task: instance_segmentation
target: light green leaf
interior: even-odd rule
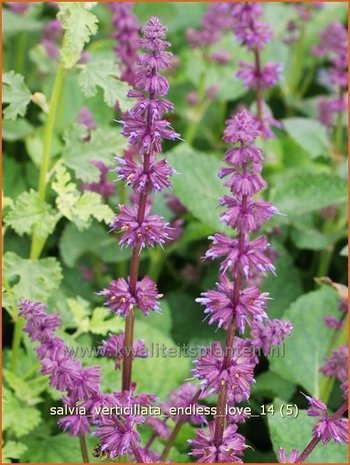
[[[24,83],[24,77],[21,75],[13,71],[3,74],[2,81],[2,102],[9,105],[4,109],[4,115],[5,119],[14,120],[19,116],[24,116],[28,105],[31,100],[31,93]]]
[[[98,256],[101,261],[105,263],[117,263],[128,259],[131,255],[130,250],[126,248],[121,250],[114,235],[109,233],[101,224],[94,222],[88,229],[81,231],[72,223],[68,223],[65,228],[59,242],[60,254],[64,263],[69,267],[73,267],[79,258],[85,254],[90,253]]]
[[[16,396],[30,406],[32,406],[42,401],[39,394],[47,388],[47,379],[41,376],[36,378],[33,380],[23,380],[21,377],[7,369],[4,369],[3,372],[4,378],[9,387],[15,392]]]
[[[82,230],[90,226],[93,217],[108,224],[112,220],[114,213],[108,205],[102,203],[102,197],[98,194],[94,192],[84,192],[82,195],[78,190],[75,184],[71,182],[71,177],[63,164],[60,161],[55,168],[55,177],[52,184],[52,188],[58,195],[56,199],[57,207],[61,213],[71,221],[75,223],[78,229]]]
[[[133,365],[133,377],[137,382],[139,392],[156,392],[159,397],[164,399],[170,391],[179,386],[185,379],[189,377],[191,365],[190,359],[180,355],[179,346],[174,345],[174,342],[161,331],[149,324],[146,320],[139,319],[135,328],[135,339],[143,339],[149,350],[154,352],[144,359],[135,358]],[[159,314],[157,318],[163,318]],[[157,354],[157,347],[159,351]]]
[[[76,463],[81,462],[81,455],[79,441],[76,437],[72,437],[65,433],[64,433],[53,436],[39,436],[32,438],[27,438],[26,443],[28,448],[23,457],[23,461],[34,463]]]
[[[34,407],[26,406],[23,402],[16,398],[12,392],[5,388],[3,388],[3,430],[10,430],[17,437],[21,437],[27,434],[35,428],[40,423],[41,417],[40,411]]]
[[[265,371],[256,377],[256,383],[252,385],[252,394],[271,399],[278,396],[286,401],[290,399],[296,389],[296,385],[284,379],[277,374],[273,372],[269,371]]]
[[[300,410],[297,417],[291,416],[282,417],[279,412],[281,405],[286,403],[278,398],[274,404],[276,414],[267,416],[270,435],[274,450],[277,456],[279,448],[284,447],[288,455],[294,447],[297,451],[302,452],[312,438],[312,429],[315,423],[315,418],[309,417],[304,410]],[[347,463],[347,445],[343,444],[329,443],[325,445],[319,443],[307,459],[306,462],[311,463]]]
[[[11,289],[11,295],[15,302],[21,299],[37,300],[46,302],[52,291],[58,287],[62,278],[61,268],[59,263],[55,258],[51,257],[38,260],[24,259],[12,252],[6,252],[3,258],[3,268],[4,276],[9,280],[10,284],[15,281],[16,282]]]
[[[99,178],[99,169],[90,162],[95,161],[101,161],[110,167],[113,163],[113,158],[116,154],[120,156],[127,145],[126,139],[120,133],[120,129],[104,128],[99,128],[91,132],[91,136],[89,141],[83,141],[84,131],[81,126],[75,125],[66,130],[64,134],[65,145],[62,156],[66,165],[74,171],[77,178],[87,182],[97,182]]]
[[[46,238],[53,231],[56,224],[57,218],[53,215],[54,211],[50,205],[40,199],[38,193],[32,189],[28,192],[24,192],[18,196],[14,204],[5,216],[5,221],[6,225],[10,226],[20,235],[31,234],[35,228],[37,235],[42,238]]]
[[[173,176],[172,180],[174,193],[192,214],[203,223],[212,227],[217,231],[231,231],[230,229],[223,226],[219,219],[220,210],[219,208],[219,198],[228,193],[218,178],[218,173],[222,166],[221,162],[213,156],[196,151],[186,144],[179,144],[176,148],[167,154],[167,158],[171,166],[177,171],[178,175]]]
[[[288,217],[278,217],[282,222],[290,220],[294,217],[319,210],[327,206],[343,204],[347,201],[347,184],[346,180],[330,174],[324,173],[314,173],[303,170],[298,170],[287,176],[284,177],[283,182],[281,182],[271,189],[271,202],[284,214]]]
[[[326,129],[319,121],[308,118],[303,118],[299,117],[297,118],[291,118],[283,119],[282,122],[289,135],[304,149],[308,151],[313,158],[323,155],[329,156],[330,144]]]
[[[268,304],[268,312],[269,318],[280,318],[293,301],[294,301],[303,293],[300,277],[298,271],[293,262],[292,258],[282,244],[277,241],[272,241],[273,250],[276,250],[278,256],[274,263],[276,267],[276,275],[270,273],[263,282],[263,291],[269,292],[271,299]]]
[[[7,441],[2,450],[2,463],[10,463],[12,458],[16,460],[20,459],[23,454],[27,449],[26,445],[19,442],[11,441]]]
[[[323,287],[316,291],[305,294],[292,304],[284,314],[283,319],[289,320],[293,325],[293,330],[291,335],[285,340],[283,348],[283,356],[275,357],[270,355],[270,369],[277,373],[285,379],[300,385],[308,392],[313,395],[319,397],[320,368],[324,361],[332,335],[332,331],[324,324],[323,317],[327,315],[338,316],[339,312],[338,307],[338,297],[335,291],[328,287]]]
[[[63,3],[63,2],[59,4],[60,11],[57,15],[58,20],[60,21],[65,32],[61,51],[61,55],[65,68],[69,69],[76,64],[79,59],[85,44],[89,42],[91,36],[95,35],[98,29],[98,19],[94,14],[86,9],[84,3],[75,2]]]
[[[42,30],[43,22],[37,20],[31,17],[24,15],[17,14],[13,12],[8,9],[2,8],[2,22],[3,28],[2,33],[5,40],[10,38],[21,32],[26,32],[31,33]]]
[[[2,134],[4,140],[12,142],[23,138],[30,134],[34,131],[34,127],[26,120],[24,118],[20,118],[15,121],[5,120],[3,122]]]
[[[89,327],[89,320],[90,306],[88,302],[79,296],[76,298],[67,298],[67,302],[73,317],[74,322],[79,332],[87,332]]]
[[[89,322],[89,330],[94,334],[98,334],[105,335],[109,333],[118,333],[123,331],[125,323],[123,318],[114,316],[108,311],[106,307],[97,307],[93,310],[91,318]]]
[[[111,107],[114,107],[118,101],[120,109],[124,112],[130,109],[134,103],[133,99],[128,98],[127,95],[129,88],[128,84],[119,80],[120,74],[119,66],[111,60],[105,60],[101,61],[89,61],[86,65],[82,65],[82,70],[79,76],[79,83],[86,97],[92,97],[96,95],[99,86],[103,91],[105,103]]]

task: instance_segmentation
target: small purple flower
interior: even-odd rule
[[[147,246],[152,247],[157,244],[161,245],[170,240],[169,232],[169,224],[163,220],[159,215],[146,215],[141,224],[138,221],[138,208],[124,205],[119,205],[120,212],[113,220],[111,224],[111,230],[121,231],[122,233],[120,240],[120,245],[126,245],[129,247],[134,247],[137,243],[141,249]]]
[[[59,20],[53,19],[55,20],[50,20],[45,26],[43,32],[43,37],[48,40],[50,40],[54,42],[58,42],[61,38],[63,34],[63,29],[61,24]]]
[[[290,453],[291,454],[287,454],[284,448],[280,448],[278,454],[279,463],[296,463],[296,461],[300,454],[298,450],[296,449],[292,449]]]
[[[255,90],[260,89],[264,90],[275,86],[277,82],[281,79],[282,71],[282,67],[280,64],[272,63],[267,63],[259,72],[254,65],[246,62],[239,62],[239,70],[236,75],[240,79],[242,79],[244,84],[246,88]]]
[[[128,151],[123,158],[117,158],[119,165],[116,169],[118,176],[118,180],[125,180],[127,184],[133,188],[135,192],[139,193],[148,189],[158,192],[162,191],[163,189],[170,188],[171,184],[168,178],[173,175],[174,171],[165,159],[157,161],[153,154],[150,158],[150,164],[148,172],[145,172],[143,166],[135,158],[134,154]]]
[[[326,376],[332,377],[336,377],[341,382],[345,382],[348,378],[348,372],[347,368],[348,358],[348,349],[347,345],[343,345],[337,349],[333,350],[330,356],[326,360],[324,364],[321,368],[320,371]]]
[[[61,427],[63,431],[67,432],[68,430],[69,435],[73,436],[77,436],[88,433],[90,430],[90,424],[88,419],[86,415],[73,414],[75,415],[70,415],[60,418],[56,423]],[[72,408],[77,406],[74,403],[68,399],[63,399],[66,404]]]
[[[239,143],[244,144],[252,144],[255,140],[260,134],[257,122],[247,110],[243,110],[230,119],[225,122],[226,126],[224,133],[224,141],[233,144]]]
[[[335,317],[331,315],[327,315],[329,316],[325,316],[323,319],[327,327],[333,329],[342,329],[344,325],[345,320],[340,320]]]
[[[160,438],[164,440],[168,439],[171,433],[171,429],[167,426],[165,421],[160,419],[160,418],[153,416],[149,416],[146,421],[147,425],[149,425],[155,434]]]
[[[198,387],[194,384],[190,383],[183,383],[180,387],[173,391],[169,395],[169,400],[162,403],[162,408],[165,414],[169,414],[169,409],[172,408],[178,409],[188,407],[192,405],[195,410],[198,406],[198,403],[193,404],[192,401],[194,397],[198,391]],[[172,417],[177,420],[186,421],[195,424],[202,424],[206,422],[205,416],[194,413],[192,415],[180,414]]]
[[[106,357],[112,357],[116,359],[115,367],[120,369],[120,363],[124,356],[124,344],[125,334],[121,333],[117,335],[110,335],[108,339],[103,341],[99,349],[100,354]],[[133,357],[138,357],[143,358],[147,357],[147,350],[145,344],[143,340],[134,341],[133,346],[132,353]]]
[[[267,257],[266,252],[270,245],[264,236],[262,236],[250,242],[245,236],[241,245],[238,239],[233,239],[222,234],[216,234],[208,238],[212,240],[212,244],[206,253],[205,258],[217,259],[218,258],[226,257],[220,265],[220,271],[224,273],[230,269],[234,277],[242,269],[247,278],[251,276],[256,272],[264,273],[269,272],[274,272],[275,268],[270,259]]]
[[[211,60],[221,65],[225,65],[226,64],[230,61],[231,57],[231,53],[223,49],[221,49],[214,52],[210,55]]]
[[[188,441],[192,448],[192,452],[189,453],[197,458],[197,462],[214,463],[222,462],[230,463],[234,462],[242,463],[242,458],[243,452],[246,447],[245,440],[243,436],[237,433],[237,425],[232,424],[227,427],[224,432],[221,444],[217,448],[214,441],[215,425],[212,421],[207,429],[197,429],[195,438]]]
[[[210,315],[209,324],[217,322],[219,327],[227,329],[233,317],[236,326],[242,334],[248,322],[249,326],[252,321],[261,321],[267,317],[265,310],[268,297],[268,293],[262,293],[255,287],[251,287],[244,289],[239,292],[239,297],[237,302],[233,304],[232,297],[235,288],[224,274],[217,285],[217,290],[212,290],[202,293],[200,298],[195,300],[206,307],[205,313]]]
[[[84,126],[90,131],[96,128],[96,122],[93,115],[90,110],[86,107],[82,107],[78,115],[78,123]]]
[[[115,186],[113,182],[108,180],[107,176],[109,171],[109,169],[103,162],[99,161],[92,161],[91,164],[95,166],[100,171],[100,177],[98,182],[84,183],[81,185],[81,189],[84,191],[96,192],[106,199],[110,197],[115,194]]]
[[[285,337],[290,335],[292,331],[293,327],[289,321],[285,321],[274,319],[272,320],[267,320],[262,323],[260,322],[253,322],[251,326],[251,337],[253,346],[261,349],[265,355],[268,355],[272,347],[272,346],[279,345],[284,341]]]
[[[255,20],[248,24],[240,23],[235,24],[234,31],[238,40],[250,50],[257,50],[261,51],[265,46],[265,45],[271,41],[273,35],[271,27],[265,22],[257,20]]]
[[[191,91],[186,95],[186,99],[187,103],[191,106],[195,106],[198,105],[199,101],[199,97],[197,92],[195,91]]]
[[[110,4],[112,11],[112,23],[114,30],[112,36],[117,42],[115,50],[121,62],[121,71],[122,69],[121,79],[127,82],[131,85],[134,85],[135,81],[136,64],[138,57],[138,41],[139,27],[136,16],[132,13],[133,3],[123,2],[114,2]]]
[[[307,410],[307,414],[312,417],[320,417],[313,429],[313,435],[321,440],[324,445],[332,439],[336,442],[341,443],[347,443],[348,439],[348,418],[333,419],[329,416],[326,405],[321,401],[313,397],[305,396],[310,405],[309,409]]]
[[[235,336],[233,346],[229,349],[229,365],[224,368],[223,363],[224,350],[219,342],[214,342],[211,347],[207,347],[204,352],[198,360],[194,361],[195,367],[192,371],[195,378],[199,379],[202,385],[203,391],[207,394],[215,392],[218,393],[223,382],[227,383],[228,392],[233,402],[237,403],[248,399],[250,395],[250,384],[254,383],[254,370],[256,363],[256,358],[254,350],[249,341]]]
[[[148,315],[150,311],[159,311],[159,304],[158,300],[163,296],[158,293],[156,284],[146,275],[142,280],[137,282],[135,296],[131,295],[129,284],[124,278],[119,278],[111,282],[109,287],[98,293],[106,298],[106,304],[111,312],[119,315],[126,316],[137,307],[146,315]]]
[[[29,8],[30,4],[25,3],[21,2],[8,2],[7,5],[10,10],[17,14],[23,15],[27,10]]]

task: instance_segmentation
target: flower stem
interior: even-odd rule
[[[89,463],[89,459],[87,447],[85,434],[81,433],[79,436],[81,452],[83,463]]]
[[[182,420],[178,420],[170,436],[169,437],[161,454],[161,461],[165,461],[171,449],[175,442],[176,438],[185,422]],[[198,390],[194,397],[192,399],[188,406],[190,406],[196,403],[198,400],[202,391]]]
[[[133,344],[135,315],[132,310],[126,318],[125,325],[124,354],[122,372],[122,390],[130,390],[132,376]],[[139,240],[133,248],[130,269],[129,285],[131,295],[135,295],[139,269],[141,246]],[[143,223],[145,217],[148,193],[148,186],[146,186],[144,191],[140,194],[138,207],[137,220],[140,225]],[[143,171],[148,174],[150,170],[150,163],[151,151],[149,150],[144,154],[143,163]],[[151,126],[151,121],[148,121],[148,125]],[[154,97],[150,94],[150,100]]]
[[[321,438],[319,437],[313,437],[312,439],[303,451],[296,460],[295,462],[298,463],[302,463],[306,460],[317,445],[320,442]],[[338,420],[348,409],[348,400],[346,400],[331,417],[330,420]]]
[[[198,125],[201,120],[205,110],[206,110],[207,105],[205,101],[205,81],[206,73],[202,72],[199,82],[198,91],[198,97],[199,103],[195,106],[193,118],[186,131],[184,139],[188,144],[192,145],[194,139],[196,134]]]
[[[49,167],[50,154],[52,145],[52,141],[55,123],[57,109],[63,85],[65,72],[64,67],[61,61],[57,69],[50,101],[49,110],[44,130],[43,153],[41,164],[39,179],[38,192],[40,200],[44,202],[46,194],[47,184],[47,175]],[[38,259],[44,246],[45,239],[39,238],[36,231],[34,231],[32,238],[30,258],[34,260]]]
[[[17,316],[15,323],[14,329],[14,333],[12,343],[12,349],[11,368],[12,373],[16,373],[18,357],[21,341],[22,331],[24,324],[24,318],[22,317]]]

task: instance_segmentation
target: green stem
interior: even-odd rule
[[[81,453],[83,461],[83,463],[89,463],[89,459],[85,435],[81,433],[79,437],[80,443]]]
[[[294,95],[298,87],[303,67],[303,63],[305,34],[305,22],[302,21],[300,24],[300,35],[299,39],[296,43],[294,49],[295,53],[292,62],[292,66],[289,71],[291,77],[289,83],[289,91],[292,96]]]
[[[147,275],[148,274],[154,281],[157,281],[162,269],[166,259],[166,255],[159,247],[149,251],[150,261],[150,262]]]
[[[12,343],[12,351],[11,368],[12,373],[16,373],[20,346],[21,342],[21,337],[24,324],[24,318],[22,317],[17,317],[16,322],[15,320],[14,333]]]
[[[16,46],[15,69],[17,73],[23,74],[25,66],[26,54],[26,35],[24,32],[20,32],[17,37],[16,42]]]
[[[57,70],[52,92],[47,118],[44,131],[43,156],[40,170],[38,190],[39,196],[41,201],[44,202],[46,194],[47,184],[47,175],[49,167],[50,156],[57,109],[63,85],[65,70],[62,62],[60,62]],[[39,237],[34,230],[31,247],[30,258],[34,260],[38,259],[42,251],[45,241]]]
[[[298,96],[301,100],[303,96],[304,96],[310,85],[314,76],[316,64],[316,60],[314,60],[312,64],[309,68],[305,77],[304,80],[303,80],[299,90]]]
[[[343,116],[342,112],[338,112],[337,118],[337,122],[335,130],[335,146],[339,155],[342,153],[343,139]]]

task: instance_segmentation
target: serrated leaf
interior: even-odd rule
[[[41,417],[40,411],[34,407],[27,406],[14,396],[12,392],[5,388],[3,388],[3,430],[10,430],[17,437],[21,437],[27,434],[35,428],[40,423]]]
[[[271,189],[271,201],[286,217],[280,217],[280,221],[289,221],[294,217],[319,210],[330,205],[337,205],[345,203],[347,199],[347,184],[346,180],[330,174],[324,173],[314,173],[298,170],[287,176],[285,176],[284,180],[275,187]]]
[[[5,223],[13,228],[19,235],[31,234],[35,228],[38,237],[45,238],[53,232],[57,219],[53,214],[54,211],[49,204],[41,200],[38,193],[32,189],[28,192],[24,192],[18,196],[15,202],[11,208],[7,213],[5,217]]]
[[[130,88],[127,83],[119,80],[120,73],[119,66],[111,60],[104,60],[102,61],[91,61],[82,66],[82,70],[79,76],[79,83],[86,97],[93,97],[96,95],[98,87],[103,90],[104,100],[108,106],[113,107],[118,103],[122,112],[125,112],[131,108],[134,103],[133,99],[127,98],[127,93]]]
[[[305,150],[309,152],[313,159],[321,155],[328,155],[330,148],[330,143],[326,129],[319,121],[309,118],[303,118],[300,117],[296,118],[287,118],[282,120],[283,125],[290,136],[292,138]]]
[[[87,332],[89,327],[89,317],[90,309],[89,302],[88,302],[79,296],[74,299],[69,297],[67,300],[68,305],[73,316],[73,319],[77,328],[79,332]]]
[[[85,44],[89,42],[91,36],[96,34],[98,27],[98,19],[94,14],[86,9],[84,3],[74,2],[70,2],[68,3],[59,3],[59,7],[60,11],[57,15],[58,20],[60,21],[65,32],[62,45],[61,55],[65,68],[69,69],[78,61]]]
[[[52,188],[58,195],[56,199],[57,207],[61,213],[71,221],[75,223],[78,229],[82,230],[86,228],[91,224],[92,218],[109,223],[115,214],[108,205],[102,203],[102,197],[98,194],[94,192],[85,192],[81,195],[76,186],[71,180],[70,175],[62,163],[57,163],[55,170],[55,177],[52,183]]]
[[[98,334],[105,335],[109,333],[116,333],[120,332],[124,330],[124,322],[123,318],[119,317],[111,316],[110,312],[104,307],[97,307],[93,310],[89,325],[89,330],[94,334]]]
[[[33,380],[24,380],[19,376],[9,370],[4,369],[3,372],[4,378],[9,387],[15,392],[16,396],[30,406],[34,405],[41,401],[41,399],[38,395],[47,388],[47,382],[46,378],[41,376]]]
[[[293,325],[293,330],[291,335],[285,340],[283,348],[283,357],[270,356],[269,360],[271,370],[277,373],[285,379],[300,385],[308,392],[313,395],[319,398],[320,368],[324,361],[333,332],[324,324],[323,317],[327,315],[339,316],[338,303],[339,299],[335,291],[328,287],[323,287],[316,291],[308,293],[302,296],[291,305],[283,315],[283,319],[289,320]]]
[[[286,403],[278,398],[274,404],[276,414],[267,416],[271,439],[276,456],[280,447],[284,447],[288,455],[294,447],[301,453],[312,438],[312,429],[316,421],[314,418],[307,415],[305,410],[299,410],[297,417],[291,416],[282,417],[279,412],[281,405]],[[347,463],[347,444],[337,444],[332,442],[325,445],[321,443],[317,445],[313,452],[309,456],[305,462],[318,463]]]
[[[3,74],[2,81],[2,102],[9,105],[4,109],[4,115],[5,119],[14,120],[19,116],[24,116],[28,105],[31,100],[31,93],[25,84],[23,76],[10,70],[10,72]]]
[[[252,394],[271,399],[278,397],[283,398],[286,402],[290,399],[296,389],[296,385],[284,379],[277,374],[271,371],[267,371],[260,374],[256,377],[256,383],[252,387]]]
[[[9,280],[10,284],[16,282],[11,289],[11,294],[15,301],[22,299],[38,300],[46,302],[52,291],[58,287],[61,281],[62,277],[61,267],[59,263],[55,258],[51,257],[38,260],[24,259],[12,252],[5,252],[3,259],[3,268],[4,276]]]
[[[218,177],[218,173],[222,166],[222,162],[213,156],[196,151],[186,144],[180,144],[173,150],[167,154],[167,159],[172,167],[177,171],[178,175],[173,176],[172,180],[174,193],[180,200],[183,205],[197,218],[203,223],[212,227],[217,231],[233,232],[230,229],[225,227],[219,220],[220,209],[219,208],[219,198],[228,193]]]
[[[130,249],[125,248],[121,250],[117,243],[116,237],[112,234],[109,234],[105,227],[95,222],[87,229],[81,232],[72,222],[67,224],[60,239],[59,247],[61,256],[64,263],[72,268],[80,257],[87,253],[91,253],[99,257],[102,262],[107,263],[117,263],[128,259],[131,255]]]
[[[121,155],[127,144],[126,140],[120,133],[120,129],[104,128],[99,128],[91,132],[91,136],[89,141],[82,140],[84,133],[80,125],[75,125],[66,130],[64,134],[65,145],[62,156],[65,164],[75,172],[75,176],[85,182],[97,182],[99,178],[99,169],[90,162],[95,161],[100,161],[110,167],[113,163],[113,157],[116,155]]]
[[[16,460],[20,459],[23,454],[27,449],[26,445],[22,443],[13,441],[7,441],[2,450],[2,463],[10,463],[12,458]]]

